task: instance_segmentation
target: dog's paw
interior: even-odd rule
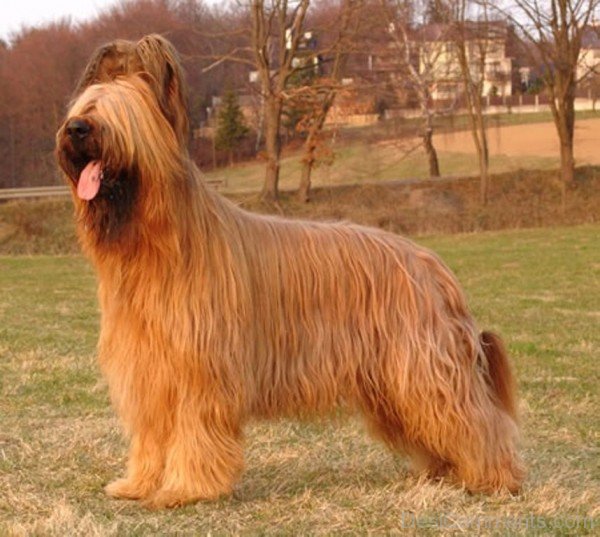
[[[158,491],[142,502],[142,505],[148,509],[153,510],[173,508],[180,507],[197,501],[201,498],[198,497],[186,495],[179,492],[162,489]]]
[[[121,478],[112,482],[105,487],[105,491],[108,496],[115,498],[137,500],[144,498],[149,495],[150,491],[148,488],[141,485],[140,484],[126,478]]]

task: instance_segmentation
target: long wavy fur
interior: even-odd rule
[[[250,419],[326,414],[339,404],[362,413],[373,433],[395,450],[406,452],[419,468],[434,476],[449,475],[473,491],[519,490],[524,471],[516,446],[518,435],[511,374],[498,338],[479,334],[454,275],[435,254],[397,235],[351,224],[296,221],[248,213],[207,188],[163,112],[152,85],[140,77],[130,76],[88,87],[71,107],[66,123],[75,116],[91,122],[101,134],[102,161],[126,171],[125,177],[139,182],[129,219],[120,222],[118,234],[107,234],[102,220],[92,217],[91,203],[75,199],[81,244],[97,268],[102,316],[98,356],[115,406],[132,440],[127,476],[106,488],[112,496],[143,499],[151,507],[172,506],[229,493],[243,468],[243,427]],[[59,161],[63,162],[68,140],[64,127],[57,133]]]

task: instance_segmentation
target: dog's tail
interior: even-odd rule
[[[517,420],[516,397],[516,384],[515,380],[505,347],[500,337],[491,332],[483,331],[480,336],[480,341],[488,363],[489,379],[490,387],[494,392],[501,406],[513,419]]]

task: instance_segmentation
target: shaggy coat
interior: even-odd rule
[[[57,136],[57,157],[72,187],[80,242],[97,269],[102,316],[98,356],[110,389],[111,398],[131,440],[127,475],[106,487],[112,496],[141,499],[150,507],[173,506],[230,493],[243,468],[243,427],[252,418],[324,414],[339,405],[361,412],[374,434],[394,449],[407,453],[419,468],[432,476],[450,475],[472,491],[519,490],[524,471],[516,446],[518,436],[512,375],[501,341],[491,333],[479,334],[454,275],[434,253],[394,234],[350,224],[295,221],[245,212],[205,186],[147,77],[131,75],[87,87],[73,104]],[[91,161],[102,168],[101,185],[93,200],[79,199],[77,187]]]

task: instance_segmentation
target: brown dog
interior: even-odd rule
[[[374,433],[392,448],[406,452],[420,468],[434,476],[449,475],[473,491],[518,490],[525,473],[516,446],[518,436],[513,381],[505,352],[497,336],[478,332],[455,277],[434,254],[397,235],[348,224],[324,224],[248,214],[206,187],[182,143],[184,109],[178,95],[156,79],[160,68],[140,76],[112,64],[117,57],[101,53],[95,75],[84,76],[82,87],[96,80],[77,97],[57,135],[57,158],[73,190],[80,242],[97,269],[102,317],[98,356],[113,402],[132,440],[127,475],[106,488],[112,496],[140,499],[152,507],[172,506],[229,493],[243,468],[242,429],[250,418],[323,414],[340,404],[363,414]],[[126,76],[112,78],[116,68]]]

